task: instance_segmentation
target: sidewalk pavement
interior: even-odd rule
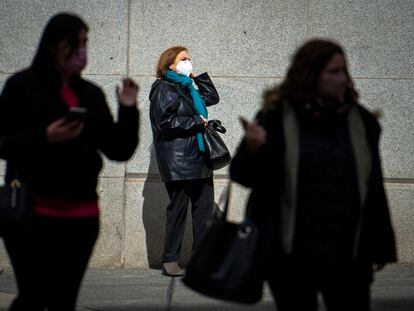
[[[166,308],[171,278],[161,275],[159,270],[141,269],[119,269],[115,270],[99,269],[90,269],[87,273],[84,280],[79,298],[77,311],[162,311],[167,311]],[[376,280],[372,289],[373,303],[373,311],[414,311],[414,265],[392,265],[387,267],[382,271],[376,274]],[[173,294],[172,306],[169,311],[241,311],[247,310],[268,311],[275,311],[269,289],[265,287],[263,299],[260,303],[252,306],[247,306],[223,302],[198,295],[184,286],[179,278],[176,278]],[[16,289],[12,271],[4,271],[0,278],[0,311],[5,311],[15,295]]]

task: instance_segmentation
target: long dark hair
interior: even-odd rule
[[[322,71],[335,54],[339,54],[346,58],[343,48],[335,42],[323,39],[312,39],[300,47],[294,55],[286,77],[282,83],[265,91],[263,95],[263,103],[266,110],[286,100],[293,105],[301,105],[315,99],[317,95],[319,78]],[[354,88],[353,82],[348,71],[346,73],[350,82],[345,94],[345,100],[351,102],[357,102],[358,98],[358,94]]]
[[[70,54],[78,46],[79,34],[82,29],[88,31],[88,27],[84,21],[79,17],[75,15],[67,13],[60,13],[51,17],[44,30],[36,53],[31,66],[32,70],[41,75],[50,74],[55,71],[54,66],[54,58],[53,51],[62,41],[67,40],[71,49]]]

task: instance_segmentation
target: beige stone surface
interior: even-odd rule
[[[391,213],[398,246],[399,262],[402,263],[414,263],[414,225],[413,227],[414,219],[414,184],[387,183],[387,189],[388,197],[391,209]]]
[[[18,0],[1,0],[0,5],[0,28],[3,34],[0,38],[0,73],[12,73],[30,64],[38,45],[44,27],[51,16],[59,12],[65,11],[81,15],[89,27],[89,61],[86,72],[92,74],[127,74],[127,68],[128,12],[128,0],[107,0],[103,1],[97,0],[73,0],[69,1],[63,0],[44,1]]]
[[[101,178],[98,190],[98,194],[100,197],[100,206],[101,214],[100,233],[90,264],[91,267],[122,267],[122,257],[123,243],[125,234],[124,225],[124,178]]]

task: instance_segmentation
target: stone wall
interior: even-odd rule
[[[220,118],[229,131],[224,138],[233,151],[242,134],[237,118],[240,114],[251,119],[259,107],[262,90],[283,78],[291,55],[297,47],[310,37],[330,37],[342,43],[348,54],[350,71],[361,94],[361,102],[370,108],[382,110],[383,133],[381,146],[386,184],[398,240],[400,261],[414,263],[414,164],[413,121],[414,101],[414,2],[410,0],[376,0],[368,1],[348,0],[254,0],[185,0],[167,1],[139,0],[91,0],[87,1],[47,0],[1,0],[0,8],[0,88],[11,74],[30,64],[43,28],[50,16],[60,11],[70,11],[81,15],[89,25],[89,64],[83,76],[103,87],[112,110],[116,111],[114,85],[125,75],[131,76],[139,82],[141,87],[139,103],[142,114],[140,129],[141,142],[134,157],[125,165],[107,161],[100,178],[99,192],[101,196],[102,216],[101,234],[91,264],[95,267],[151,267],[159,265],[163,242],[164,214],[167,196],[158,176],[151,147],[151,133],[148,115],[148,93],[154,78],[155,65],[161,52],[172,45],[184,45],[188,47],[197,72],[208,71],[216,85],[221,97],[220,104],[208,110],[212,118]],[[239,188],[235,191],[232,219],[240,219],[246,190]],[[215,184],[218,201],[227,182],[227,169],[216,172]],[[183,257],[188,258],[191,243],[189,227]],[[0,266],[9,266],[3,247],[0,251]],[[0,175],[4,175],[4,167],[0,165]]]

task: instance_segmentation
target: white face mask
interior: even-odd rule
[[[185,61],[181,61],[177,64],[176,69],[176,71],[179,75],[180,74],[184,75],[188,77],[191,73],[193,70],[193,66],[191,62],[192,61],[187,60]]]

